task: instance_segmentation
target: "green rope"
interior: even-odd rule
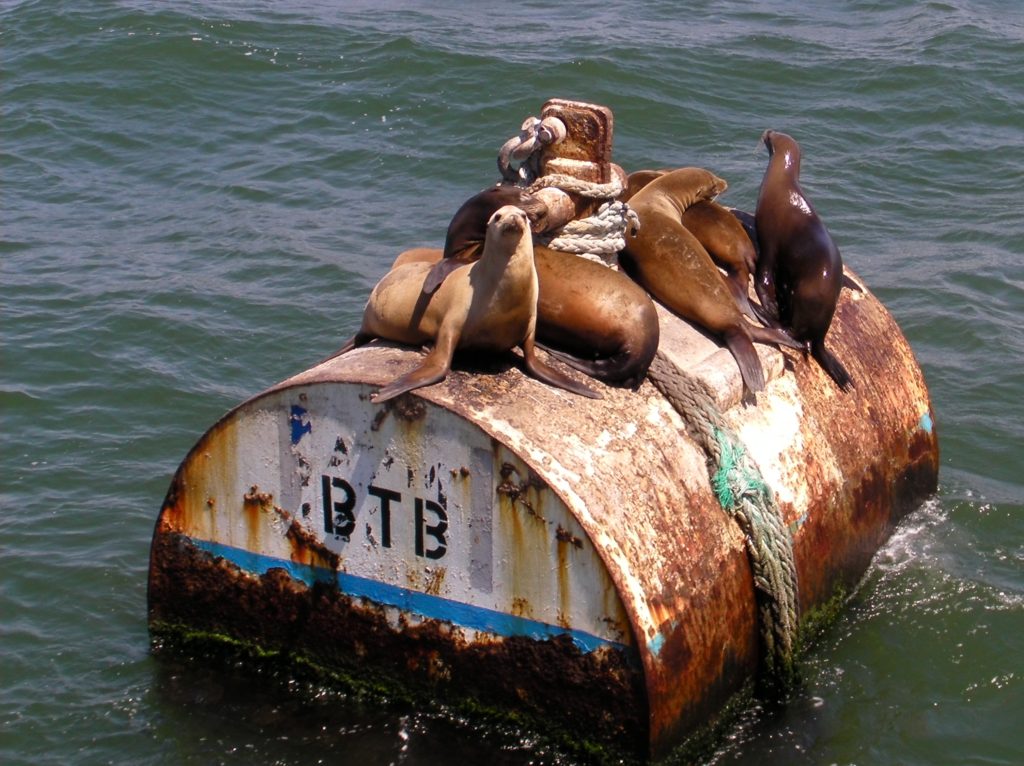
[[[708,454],[711,486],[721,506],[742,528],[752,567],[755,587],[760,594],[759,613],[766,677],[781,692],[788,690],[795,681],[794,651],[798,618],[797,581],[791,532],[784,524],[773,493],[737,435],[729,428],[708,390],[695,378],[683,374],[659,350],[647,376],[682,417],[689,432]]]

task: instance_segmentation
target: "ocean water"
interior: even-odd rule
[[[766,159],[757,139],[766,127],[790,132],[804,147],[803,183],[851,266],[883,300],[911,342],[931,388],[942,449],[939,493],[904,521],[875,560],[847,609],[804,659],[805,683],[782,710],[750,707],[707,759],[714,764],[1011,764],[1024,762],[1024,222],[1024,8],[1017,0],[849,0],[807,5],[772,0],[642,4],[442,2],[0,2],[0,314],[0,762],[7,764],[490,764],[573,763],[529,736],[416,710],[366,704],[329,690],[252,670],[150,654],[144,595],[150,534],[172,473],[195,440],[228,408],[333,351],[355,328],[368,291],[401,248],[442,243],[447,220],[464,199],[495,180],[496,150],[550,96],[600,102],[615,114],[614,160],[628,169],[701,164],[729,181],[725,202],[752,210]]]

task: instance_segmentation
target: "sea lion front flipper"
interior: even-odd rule
[[[432,267],[425,277],[423,285],[423,293],[427,295],[433,294],[440,286],[446,277],[458,268],[466,264],[466,262],[453,257],[449,258],[444,258],[436,263]]]
[[[761,305],[761,309],[768,318],[773,326],[779,326],[780,314],[776,293],[776,288],[774,274],[768,269],[764,268],[764,264],[760,264],[754,280],[755,292]]]
[[[847,288],[855,292],[863,293],[864,291],[861,285],[859,284],[848,275],[844,273],[843,276],[842,286]]]
[[[748,293],[740,275],[733,274],[726,276],[725,281],[726,285],[733,297],[740,312],[753,321],[758,322],[762,321],[761,317],[755,310],[750,302]]]
[[[854,383],[848,372],[839,360],[830,352],[826,349],[823,342],[811,342],[811,354],[818,363],[843,391],[848,391],[854,388]]]
[[[777,319],[773,318],[765,311],[761,305],[755,302],[750,302],[748,298],[748,306],[752,309],[757,321],[766,327],[777,329],[781,329],[782,325]]]
[[[447,376],[448,368],[435,360],[431,362],[425,360],[417,367],[376,392],[370,396],[370,401],[377,404],[387,401],[411,390],[439,382]]]
[[[602,394],[582,384],[577,382],[543,362],[537,355],[532,333],[522,343],[525,366],[527,370],[532,376],[545,383],[593,399],[599,399],[603,398]]]
[[[370,396],[370,401],[378,404],[414,389],[427,386],[439,382],[445,378],[450,371],[452,357],[459,338],[459,333],[453,332],[448,328],[442,328],[436,344],[417,367],[382,388]]]

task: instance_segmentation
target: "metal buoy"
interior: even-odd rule
[[[712,491],[705,452],[688,436],[682,417],[648,380],[637,391],[603,388],[603,400],[588,400],[529,379],[511,364],[482,374],[456,370],[444,381],[378,407],[367,395],[413,365],[417,352],[375,344],[306,370],[241,404],[211,428],[188,454],[172,481],[154,533],[150,562],[149,619],[153,636],[197,635],[224,638],[306,660],[332,673],[512,715],[536,728],[644,758],[661,756],[719,713],[730,697],[759,671],[758,597],[743,534]],[[716,393],[716,404],[771,488],[792,542],[802,619],[854,586],[897,520],[937,488],[938,448],[930,402],[920,369],[891,316],[870,292],[844,290],[828,340],[857,383],[854,391],[842,393],[812,361],[759,345],[769,384],[753,406],[741,403],[739,373],[730,354],[684,322],[663,313],[661,333],[663,357]]]

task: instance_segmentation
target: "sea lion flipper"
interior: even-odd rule
[[[756,313],[750,302],[746,287],[740,275],[733,275],[727,277],[725,280],[726,285],[733,297],[740,312],[755,322],[761,321],[761,317]]]
[[[451,362],[451,352],[445,353],[439,344],[432,349],[417,367],[382,388],[370,396],[370,401],[378,404],[414,389],[427,386],[441,381],[449,374]]]
[[[423,283],[423,293],[427,295],[433,294],[440,286],[448,275],[461,266],[465,265],[465,262],[452,258],[444,258],[434,264],[426,276]]]
[[[461,324],[457,329],[456,322],[448,321],[438,333],[437,343],[427,354],[416,368],[398,378],[369,397],[373,403],[381,403],[411,390],[441,382],[450,372],[452,358],[460,336]]]
[[[773,327],[764,327],[750,326],[749,329],[751,338],[757,342],[768,344],[779,345],[788,347],[803,351],[807,351],[807,344],[794,338],[784,330]]]
[[[533,338],[529,337],[522,345],[526,369],[531,375],[545,383],[593,399],[599,399],[603,398],[602,394],[583,384],[577,382],[545,363],[537,356]]]
[[[744,384],[748,391],[755,393],[764,389],[765,383],[762,365],[750,337],[741,331],[727,333],[724,337],[726,345],[736,361]]]
[[[827,350],[822,342],[811,343],[811,355],[843,391],[848,391],[854,388],[853,380],[843,365],[832,353]]]
[[[370,401],[379,404],[394,398],[403,393],[441,381],[446,377],[448,370],[434,365],[429,365],[425,362],[419,366],[376,392],[370,396]]]
[[[842,286],[847,288],[855,292],[863,293],[864,291],[860,284],[859,284],[848,275],[844,273],[843,276]]]

